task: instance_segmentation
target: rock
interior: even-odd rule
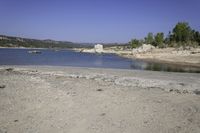
[[[195,93],[193,94],[200,95],[200,90],[199,90],[192,91]]]
[[[101,89],[97,89],[97,91],[104,91]]]
[[[105,116],[107,114],[105,113],[101,113],[100,116]]]
[[[3,129],[0,129],[0,133],[7,133],[7,130]]]
[[[177,47],[177,51],[183,51],[184,49],[182,46],[178,48]]]
[[[94,46],[94,51],[97,53],[103,53],[103,45],[99,44],[98,44]]]
[[[9,72],[15,70],[12,68],[6,68],[8,69],[4,69]]]
[[[14,122],[18,122],[20,120],[14,120]]]
[[[150,52],[154,49],[156,48],[150,44],[144,44],[138,48],[132,50],[132,54],[136,54],[141,53]]]
[[[0,89],[3,89],[7,86],[4,85],[0,85]]]
[[[148,52],[155,48],[155,47],[150,44],[144,44],[140,47],[140,49],[141,47],[144,52]]]
[[[81,51],[83,52],[90,53],[94,53],[95,52],[94,49],[85,49]]]

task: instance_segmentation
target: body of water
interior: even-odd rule
[[[55,51],[50,49],[46,49],[38,50],[42,52],[39,54],[28,53],[29,49],[15,49],[1,48],[0,51],[0,65],[39,65],[60,66],[65,66],[84,67],[88,67],[109,68],[130,69],[148,70],[159,71],[181,72],[200,72],[200,68],[173,65],[157,63],[147,62],[138,60],[134,60],[121,57],[118,56],[114,54],[101,54],[83,53],[75,52],[71,50],[65,50]]]

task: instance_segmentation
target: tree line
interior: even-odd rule
[[[195,30],[191,28],[187,22],[178,22],[175,26],[172,31],[171,30],[165,38],[165,36],[163,32],[156,33],[155,35],[151,32],[147,34],[147,35],[144,39],[138,40],[140,39],[132,39],[129,43],[129,45],[133,48],[135,48],[140,46],[143,44],[150,44],[156,47],[162,48],[171,47],[184,47],[184,48],[188,46],[189,47],[195,47],[200,46],[200,32]]]

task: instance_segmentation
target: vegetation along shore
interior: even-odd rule
[[[123,46],[119,46],[105,47],[102,52],[103,53],[112,53],[117,54],[123,57],[136,59],[140,59],[144,60],[149,61],[164,63],[169,63],[183,65],[188,65],[193,66],[200,67],[200,35],[199,31],[197,31],[191,28],[188,23],[184,22],[178,22],[169,34],[166,36],[161,32],[154,35],[153,33],[148,33],[147,37],[143,39],[132,39],[128,44]],[[89,48],[77,48],[74,50],[84,52],[90,52],[94,53],[95,52],[93,49]]]

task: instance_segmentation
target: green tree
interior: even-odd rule
[[[132,49],[133,48],[137,48],[137,47],[141,46],[141,45],[140,41],[136,39],[132,39],[129,43]]]
[[[192,41],[197,42],[200,46],[200,33],[197,31],[193,30],[192,33],[193,34],[192,37]]]
[[[155,43],[154,43],[156,47],[157,45],[159,48],[163,48],[164,46],[164,33],[160,32],[162,33],[157,33],[155,36]]]
[[[145,43],[150,44],[152,44],[154,42],[154,38],[153,33],[149,32],[151,33],[148,33],[147,37],[145,37]]]
[[[186,43],[191,40],[191,28],[188,23],[184,22],[181,22],[177,23],[172,32],[173,32],[173,39],[177,42],[183,42],[181,43],[185,42]]]
[[[170,43],[172,40],[172,36],[171,31],[169,31],[164,41],[165,44],[169,46],[171,46]]]

